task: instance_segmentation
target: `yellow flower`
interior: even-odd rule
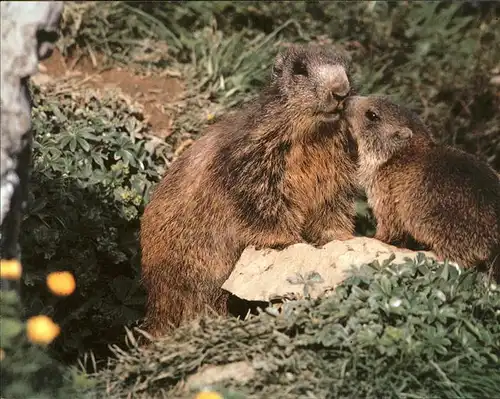
[[[48,317],[44,315],[40,315],[29,318],[27,322],[27,335],[29,340],[34,343],[41,344],[49,344],[59,335],[60,331],[60,327],[56,324]]]
[[[20,262],[17,260],[0,260],[0,277],[3,279],[17,280],[21,278],[22,268]]]
[[[212,391],[204,391],[197,394],[194,399],[223,399],[223,396],[216,392]]]
[[[215,115],[211,113],[210,112],[207,116],[207,120],[209,121],[215,118]]]
[[[76,285],[75,279],[71,273],[66,271],[62,271],[60,272],[54,272],[50,273],[47,277],[47,285],[52,293],[56,295],[63,296],[67,296],[73,293],[75,289]]]

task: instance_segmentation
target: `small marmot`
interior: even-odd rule
[[[225,116],[209,127],[207,133],[198,139],[174,161],[154,192],[141,220],[142,280],[147,292],[146,315],[143,328],[154,336],[200,315],[206,305],[221,314],[227,313],[226,305],[227,293],[220,288],[234,268],[244,249],[248,246],[281,248],[299,242],[309,242],[320,246],[334,239],[347,239],[354,235],[356,156],[355,145],[339,115],[339,105],[351,92],[350,63],[344,55],[325,47],[295,45],[276,56],[269,84],[258,97],[237,112]]]
[[[407,234],[417,241],[429,247],[442,259],[446,258],[465,267],[491,266],[498,256],[500,247],[500,183],[496,172],[488,165],[470,154],[455,148],[439,144],[433,140],[429,130],[418,116],[407,108],[396,104],[383,97],[371,96],[352,96],[345,100],[344,116],[354,139],[357,141],[359,162],[358,181],[366,191],[369,204],[372,208],[377,221],[376,238],[387,243],[404,241]]]

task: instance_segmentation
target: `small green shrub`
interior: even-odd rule
[[[60,323],[65,332],[56,344],[65,353],[75,355],[85,350],[89,341],[98,344],[94,348],[106,348],[106,338],[118,335],[124,326],[139,319],[142,315],[143,294],[138,285],[137,240],[138,218],[149,195],[150,189],[161,173],[161,163],[157,157],[146,150],[143,135],[148,131],[141,114],[111,93],[101,98],[89,91],[71,95],[58,92],[57,87],[42,92],[34,86],[33,122],[36,135],[33,152],[33,162],[28,207],[21,228],[30,234],[22,235],[21,244],[25,249],[23,259],[25,268],[23,293],[28,314],[46,313]],[[55,270],[68,270],[74,273],[77,281],[77,293],[61,302],[44,294],[36,295],[45,283],[46,272]]]
[[[204,366],[246,362],[255,374],[247,381],[228,380],[214,384],[213,389],[237,392],[248,398],[344,397],[349,398],[442,398],[457,399],[495,397],[500,388],[499,360],[500,352],[500,287],[488,284],[480,274],[456,269],[448,264],[437,264],[421,255],[414,260],[396,264],[388,262],[365,265],[355,272],[328,297],[315,300],[306,300],[286,303],[282,315],[276,316],[265,313],[247,320],[205,318],[183,327],[167,337],[157,340],[146,348],[131,344],[127,351],[115,348],[115,358],[108,369],[94,376],[97,386],[114,387],[107,392],[111,398],[132,395],[138,398],[172,397],[189,399],[193,395],[181,382]]]

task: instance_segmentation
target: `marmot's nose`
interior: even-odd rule
[[[346,71],[344,67],[340,65],[323,65],[317,68],[318,86],[323,93],[327,92],[332,94],[334,99],[338,96],[343,97],[347,96],[350,90],[350,83]]]
[[[331,94],[333,95],[331,96],[339,102],[341,102],[347,98],[349,94],[349,92],[345,93],[346,92],[342,92],[340,95],[338,90],[333,90]]]
[[[336,92],[334,91],[332,92],[332,96],[337,102],[336,109],[339,111],[343,111],[345,106],[345,102],[348,100],[349,94],[349,93],[342,95],[336,94]]]
[[[330,94],[331,92],[332,99],[336,100],[339,104],[342,102],[349,96],[350,92],[350,86],[348,81],[342,81],[335,84],[331,90],[330,88]]]
[[[355,95],[351,95],[346,97],[342,102],[344,110],[345,109],[349,109],[347,108],[353,107],[360,98],[359,96]]]

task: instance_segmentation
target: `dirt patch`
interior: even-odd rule
[[[77,57],[66,60],[56,48],[51,57],[40,63],[40,74],[35,78],[40,82],[66,77],[70,74],[79,74],[84,82],[84,86],[100,91],[112,88],[116,88],[133,101],[142,105],[146,117],[151,125],[153,134],[163,140],[172,133],[172,127],[174,116],[173,104],[182,98],[184,91],[184,84],[178,77],[169,76],[169,72],[153,75],[152,73],[140,75],[124,68],[104,68],[100,58]]]

